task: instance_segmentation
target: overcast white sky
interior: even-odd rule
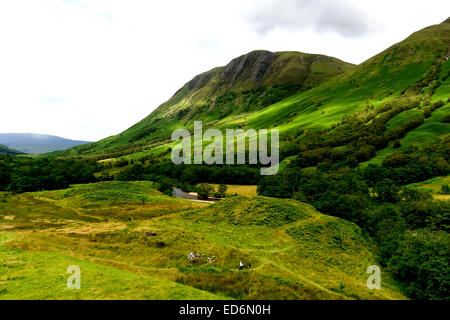
[[[450,1],[444,0],[266,0],[191,0],[187,1],[89,0],[0,0],[0,133],[15,132],[27,132],[53,134],[68,138],[94,141],[119,133],[148,115],[185,83],[199,73],[226,64],[233,58],[256,49],[279,51],[289,50],[325,54],[358,64],[424,27],[442,22],[450,15]]]

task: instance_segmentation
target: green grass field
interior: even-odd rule
[[[438,200],[450,200],[450,195],[442,194],[441,191],[441,187],[444,185],[450,185],[450,176],[445,176],[447,177],[437,177],[418,183],[411,184],[408,186],[415,188],[421,189],[424,191],[431,192],[434,198]]]
[[[376,249],[355,224],[317,213],[311,206],[291,200],[282,200],[259,197],[235,197],[212,205],[167,197],[155,190],[151,182],[104,182],[77,186],[64,190],[17,194],[0,193],[0,299],[259,299],[405,299],[387,271],[382,272],[382,290],[370,290],[366,288],[367,267],[378,262]],[[70,290],[66,288],[67,268],[72,264],[81,268],[81,290]],[[204,254],[206,258],[192,261],[186,258],[191,251]],[[237,268],[240,259],[253,266],[241,272]]]
[[[227,189],[226,193],[229,194],[233,195],[237,194],[238,195],[251,197],[257,195],[257,186],[255,185],[226,185]],[[218,184],[211,184],[217,192],[219,186]]]

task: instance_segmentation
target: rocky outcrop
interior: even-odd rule
[[[317,82],[324,81],[351,68],[351,65],[337,59],[321,55],[308,54],[297,52],[272,52],[264,50],[257,50],[241,56],[234,59],[225,66],[216,68],[196,76],[174,95],[182,94],[194,97],[197,91],[205,89],[211,94],[227,91],[234,91],[253,90],[260,86],[267,86],[267,87],[289,83],[300,85],[307,79],[313,76],[312,67],[315,64],[326,63],[329,67],[321,71],[322,76]]]
[[[260,84],[266,75],[269,68],[277,57],[277,54],[269,51],[252,51],[252,52],[234,59],[229,64],[225,66],[220,74],[220,78],[226,86],[232,88],[238,80],[244,81],[251,80],[257,85]]]

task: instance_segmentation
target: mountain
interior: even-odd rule
[[[447,99],[450,94],[449,74],[450,66],[448,60],[450,53],[450,24],[447,20],[439,25],[434,25],[419,31],[359,65],[355,66],[327,56],[306,54],[295,52],[282,52],[254,51],[233,60],[227,65],[196,76],[147,117],[121,134],[107,138],[95,143],[72,149],[61,154],[88,154],[106,157],[115,157],[135,153],[146,154],[168,149],[154,148],[170,142],[170,133],[177,128],[192,128],[194,120],[202,120],[204,127],[229,128],[278,128],[282,136],[295,136],[303,130],[326,129],[339,124],[343,118],[368,109],[375,109],[396,97],[417,96],[423,100]],[[435,117],[426,120],[424,127],[415,130],[421,131],[433,122],[433,126],[439,127],[433,139],[447,129],[448,124],[443,124]],[[446,112],[446,107],[438,112]],[[419,135],[429,135],[428,131]]]
[[[5,133],[0,135],[0,143],[10,148],[19,150],[24,153],[37,154],[50,152],[59,150],[63,150],[79,145],[89,143],[88,141],[79,141],[67,139],[56,136],[42,134],[28,133]]]
[[[84,153],[90,153],[107,149],[112,150],[125,146],[138,145],[149,140],[156,142],[167,139],[174,127],[192,126],[193,119],[201,119],[205,122],[214,122],[229,116],[253,112],[260,110],[297,92],[307,90],[326,82],[336,76],[354,68],[354,65],[342,61],[338,59],[322,55],[309,54],[297,52],[273,52],[260,50],[251,52],[234,59],[224,67],[218,67],[196,76],[182,87],[166,102],[140,122],[119,135],[111,137],[94,144],[77,149]]]
[[[250,127],[271,127],[275,124],[281,131],[297,131],[301,129],[325,128],[338,123],[346,115],[350,115],[363,110],[369,105],[376,107],[393,97],[401,95],[408,89],[411,94],[425,93],[416,89],[431,89],[431,85],[443,85],[442,80],[439,84],[436,79],[445,77],[448,70],[448,64],[450,36],[450,24],[448,22],[426,28],[413,34],[402,42],[398,43],[347,72],[322,85],[307,91],[298,93],[281,102],[249,116],[242,120]],[[426,95],[432,92],[427,90]]]
[[[7,146],[3,145],[0,144],[0,155],[6,155],[4,154],[12,155],[16,155],[23,154],[23,152],[13,149],[8,148]]]
[[[259,110],[279,101],[295,92],[307,90],[323,83],[337,75],[352,69],[353,65],[344,62],[337,59],[321,55],[314,55],[295,52],[282,52],[254,51],[234,59],[224,67],[216,68],[195,77],[176,92],[172,98],[158,108],[149,116],[123,133],[129,143],[145,139],[149,136],[157,137],[162,135],[161,130],[170,124],[170,129],[177,123],[182,126],[196,119],[212,122],[222,119],[227,116],[240,114]]]

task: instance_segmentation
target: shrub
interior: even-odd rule
[[[374,192],[376,193],[376,198],[381,201],[384,202],[389,202],[394,203],[398,201],[399,199],[399,189],[393,181],[388,179],[384,179],[376,184],[374,188]]]
[[[445,105],[445,102],[442,100],[440,100],[438,101],[433,104],[433,108],[436,109],[440,108]]]
[[[160,182],[158,184],[158,191],[159,191],[165,194],[165,195],[172,196],[173,194],[172,184],[169,178],[162,178]]]
[[[218,188],[218,191],[213,195],[217,198],[222,198],[226,197],[227,186],[224,184],[220,184]]]
[[[202,183],[204,184],[200,184],[197,188],[198,198],[201,199],[207,199],[213,194],[214,190],[213,186],[209,185],[210,184]]]
[[[450,114],[447,114],[443,116],[441,122],[446,123],[450,123]]]
[[[405,291],[411,297],[417,299],[442,299],[447,300],[450,298],[448,289],[450,285],[450,265],[449,267],[450,248],[448,244],[450,240],[448,233],[442,232],[431,232],[424,230],[419,230],[406,233],[399,242],[399,246],[390,260],[388,264],[391,269],[394,273],[405,285]]]
[[[447,195],[450,194],[450,188],[448,184],[444,184],[446,185],[442,185],[441,188],[441,194]]]

